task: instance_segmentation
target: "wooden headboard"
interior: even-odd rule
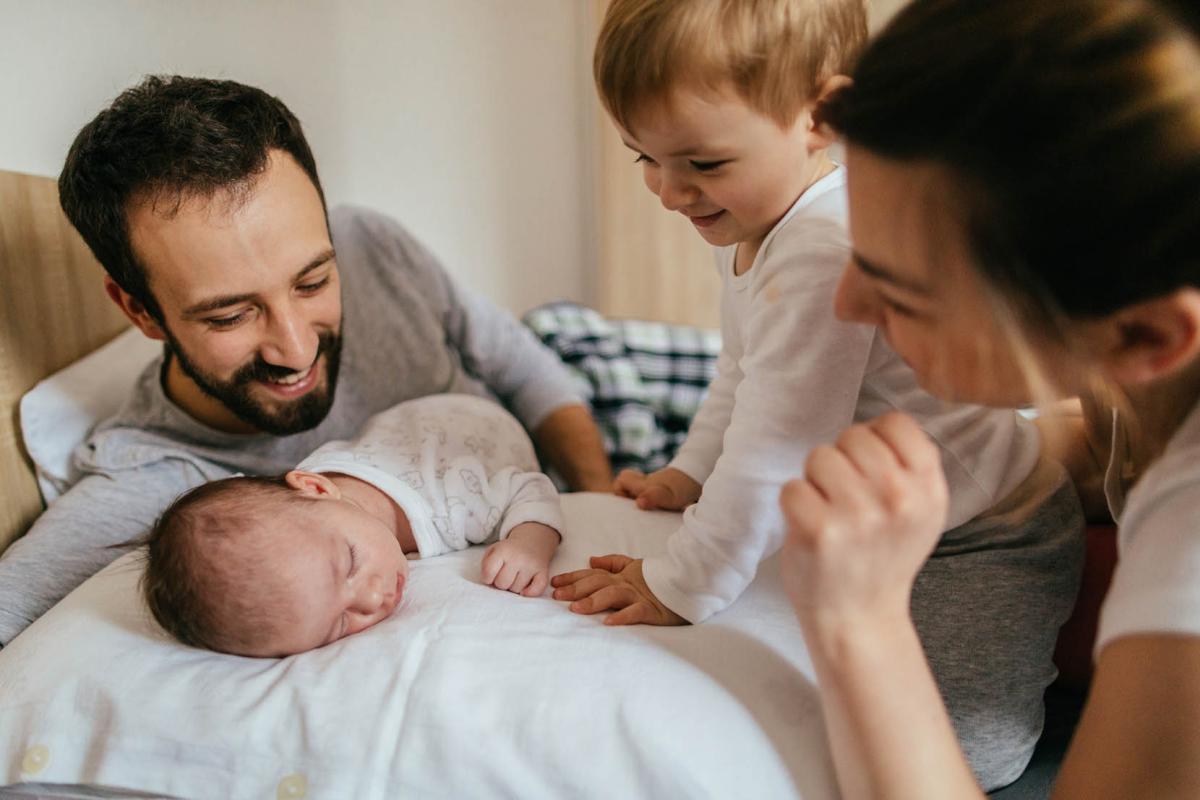
[[[18,420],[18,404],[21,396],[40,380],[95,349],[127,327],[128,322],[103,291],[103,271],[60,209],[55,179],[0,171],[0,388],[0,551],[26,530],[43,508],[32,467],[21,441]]]

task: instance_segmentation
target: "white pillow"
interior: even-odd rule
[[[25,446],[34,464],[39,488],[47,506],[80,478],[73,465],[72,454],[97,423],[116,413],[129,396],[140,373],[162,349],[162,343],[146,338],[137,328],[130,328],[92,353],[40,382],[22,397],[19,408],[20,425]]]
[[[373,628],[316,651],[280,660],[245,659],[191,649],[170,641],[152,622],[135,592],[140,570],[132,553],[92,578],[0,651],[0,782],[101,785],[196,798],[353,798],[432,797],[469,798],[834,798],[835,788],[811,667],[772,559],[736,606],[702,625],[676,628],[606,627],[599,617],[577,616],[549,597],[527,599],[481,585],[478,577],[481,547],[413,563],[408,597],[396,614]],[[612,552],[655,553],[679,523],[678,514],[638,511],[631,502],[608,495],[565,495],[566,538],[552,566],[556,571],[584,567],[589,555]]]

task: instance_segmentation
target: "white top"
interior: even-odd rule
[[[1106,644],[1122,636],[1139,633],[1168,633],[1200,636],[1200,405],[1193,409],[1171,439],[1161,457],[1154,462],[1120,504],[1120,495],[1110,490],[1110,506],[1119,524],[1118,542],[1119,560],[1102,610],[1095,649],[1097,655]],[[1119,487],[1125,463],[1124,448],[1114,448],[1106,481],[1107,486]],[[1124,441],[1123,433],[1114,433],[1114,444]]]
[[[330,441],[302,461],[296,469],[320,473],[343,473],[367,482],[389,495],[408,517],[421,557],[430,557],[507,536],[513,527],[524,522],[540,522],[562,533],[563,525],[557,492],[548,477],[539,471],[533,445],[518,420],[496,403],[469,395],[437,395],[403,402],[370,418],[354,441]]]
[[[716,378],[673,465],[704,485],[701,500],[684,513],[682,527],[670,538],[667,554],[644,562],[644,575],[652,591],[669,608],[695,623],[729,606],[753,579],[759,563],[780,548],[785,529],[777,498],[783,483],[801,474],[808,452],[816,445],[833,441],[847,426],[897,408],[914,416],[940,447],[950,489],[950,528],[969,520],[1002,499],[1031,473],[1041,449],[1035,428],[1012,412],[941,403],[920,389],[911,370],[891,350],[874,327],[837,321],[833,309],[835,290],[849,255],[844,169],[840,167],[808,189],[766,237],[749,271],[734,275],[734,246],[716,250],[722,287],[721,326],[723,341]]]

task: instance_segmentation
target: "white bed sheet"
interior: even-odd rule
[[[748,592],[730,610],[699,626],[676,628],[605,628],[598,617],[575,616],[551,598],[525,599],[479,584],[480,547],[453,554],[414,563],[406,600],[398,612],[376,627],[317,651],[280,660],[245,659],[190,649],[172,642],[155,626],[135,593],[140,567],[128,555],[88,581],[0,652],[0,784],[26,782],[115,786],[191,798],[299,798],[454,797],[589,798],[767,797],[824,800],[836,795],[812,673],[797,624],[781,591],[776,563],[768,560]],[[647,555],[661,551],[678,515],[638,511],[631,502],[606,495],[565,495],[566,537],[552,566],[555,571],[585,567],[588,555],[611,552]]]

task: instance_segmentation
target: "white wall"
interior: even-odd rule
[[[560,296],[590,302],[593,264],[589,179],[592,137],[587,107],[586,4],[573,0],[313,0],[0,0],[0,168],[56,176],[75,132],[122,89],[151,71],[226,77],[255,84],[281,97],[303,121],[330,201],[366,204],[398,217],[440,256],[453,275],[515,312]]]

